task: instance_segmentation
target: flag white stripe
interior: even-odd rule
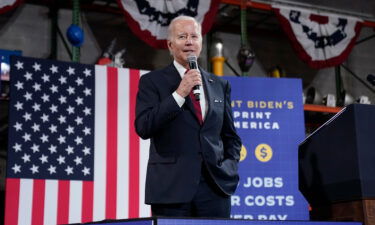
[[[149,15],[140,13],[140,9],[137,5],[137,0],[121,0],[121,3],[125,11],[137,22],[139,26],[142,31],[146,30],[149,31],[152,36],[159,40],[167,39],[167,27],[162,25],[157,22],[153,21],[149,18]],[[199,23],[203,23],[205,16],[210,9],[211,1],[199,1],[197,8],[197,14],[195,18]],[[184,1],[170,1],[171,7],[181,8],[181,4],[186,4],[184,3],[180,3]],[[164,4],[169,4],[162,1],[152,1],[153,7],[164,7]]]
[[[140,212],[139,216],[142,217],[147,217],[151,216],[151,211],[150,206],[145,204],[145,187],[146,173],[147,165],[149,154],[149,148],[150,144],[149,139],[146,140],[140,139],[140,179],[139,177],[140,185]]]
[[[58,180],[46,180],[45,183],[45,199],[44,216],[43,220],[44,220],[43,224],[46,225],[50,225],[57,224],[57,205],[58,185]]]
[[[128,218],[129,207],[128,203],[129,203],[129,150],[129,127],[133,125],[129,123],[129,69],[119,69],[118,72],[118,138],[118,142],[117,177],[117,200],[116,215],[118,219]]]
[[[95,151],[94,164],[94,186],[93,217],[93,221],[105,220],[106,194],[106,138],[107,124],[106,126],[107,116],[107,76],[106,67],[102,66],[95,66],[95,140],[94,147]]]
[[[82,208],[82,181],[80,181],[72,180],[70,183],[70,187],[69,206],[69,223],[79,223],[81,222]]]
[[[145,204],[145,187],[146,173],[149,154],[149,149],[150,143],[150,139],[144,140],[140,138],[140,144],[139,148],[140,156],[140,163],[139,161],[140,171],[139,178],[140,186],[139,184],[140,189],[139,194],[140,192],[140,209],[139,216],[142,217],[147,217],[151,216],[151,211],[150,206]],[[140,77],[150,71],[147,71],[141,70],[140,73]]]
[[[318,12],[314,12],[310,10],[306,10],[299,8],[295,8],[285,7],[277,5],[273,5],[274,8],[279,8],[280,15],[282,15],[288,22],[290,26],[293,31],[295,37],[298,42],[303,48],[306,54],[310,56],[313,61],[327,60],[336,57],[340,56],[347,48],[350,44],[352,39],[356,36],[355,28],[358,21],[362,21],[360,19],[353,17],[346,17],[347,21],[347,25],[345,27],[345,31],[346,35],[345,39],[337,43],[333,46],[326,46],[323,48],[316,48],[314,40],[308,38],[303,30],[305,29],[304,26],[313,29],[311,30],[319,35],[317,36],[330,36],[336,31],[337,27],[335,25],[339,23],[338,19],[341,16],[329,13],[327,14],[322,14]],[[314,21],[311,21],[310,16],[313,14],[315,14],[328,17],[328,21],[327,24],[320,24]],[[289,17],[291,10],[296,10],[301,12],[299,19],[299,23],[292,22]]]
[[[11,5],[15,4],[16,0],[2,0],[0,3],[0,10],[2,7],[9,6],[13,6]]]
[[[32,179],[20,179],[20,189],[18,219],[18,224],[21,225],[27,225],[31,224],[32,212],[33,189],[33,183],[34,183]]]

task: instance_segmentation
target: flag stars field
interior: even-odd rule
[[[141,74],[141,70],[120,69],[107,67],[14,56],[11,62],[11,86],[12,90],[9,103],[9,153],[7,161],[7,184],[6,198],[8,202],[19,202],[6,208],[6,220],[18,222],[8,224],[25,224],[24,221],[32,218],[39,222],[28,221],[27,224],[39,224],[44,225],[57,224],[80,223],[110,219],[133,217],[137,215],[150,216],[150,208],[144,205],[143,192],[138,191],[144,188],[143,181],[145,168],[148,152],[148,141],[141,140],[135,133],[132,123],[134,119],[132,113],[135,109],[135,97],[136,89]],[[105,213],[108,204],[116,207]]]

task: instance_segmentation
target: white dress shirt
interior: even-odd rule
[[[199,86],[200,90],[200,103],[202,114],[202,116],[203,122],[207,112],[207,108],[205,94],[204,90],[203,85],[201,85]],[[182,79],[185,74],[186,70],[183,66],[176,61],[174,59],[173,63],[175,67],[179,73]],[[180,107],[185,103],[185,98],[181,97],[176,91],[172,93],[172,94],[175,100]]]

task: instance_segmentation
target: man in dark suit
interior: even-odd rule
[[[193,17],[181,16],[172,20],[168,30],[168,47],[174,59],[173,63],[162,69],[151,72],[141,77],[137,96],[135,125],[138,135],[144,139],[151,139],[150,149],[146,180],[146,190],[145,203],[151,205],[153,216],[214,217],[228,218],[230,214],[230,195],[234,193],[238,183],[238,164],[241,145],[241,141],[236,133],[233,122],[230,95],[230,86],[228,82],[201,69],[189,69],[187,58],[191,55],[199,56],[202,48],[201,26]],[[191,91],[198,84],[200,88],[200,99],[198,102]]]

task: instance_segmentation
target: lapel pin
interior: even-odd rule
[[[208,80],[209,82],[213,82],[213,79],[209,78]]]

